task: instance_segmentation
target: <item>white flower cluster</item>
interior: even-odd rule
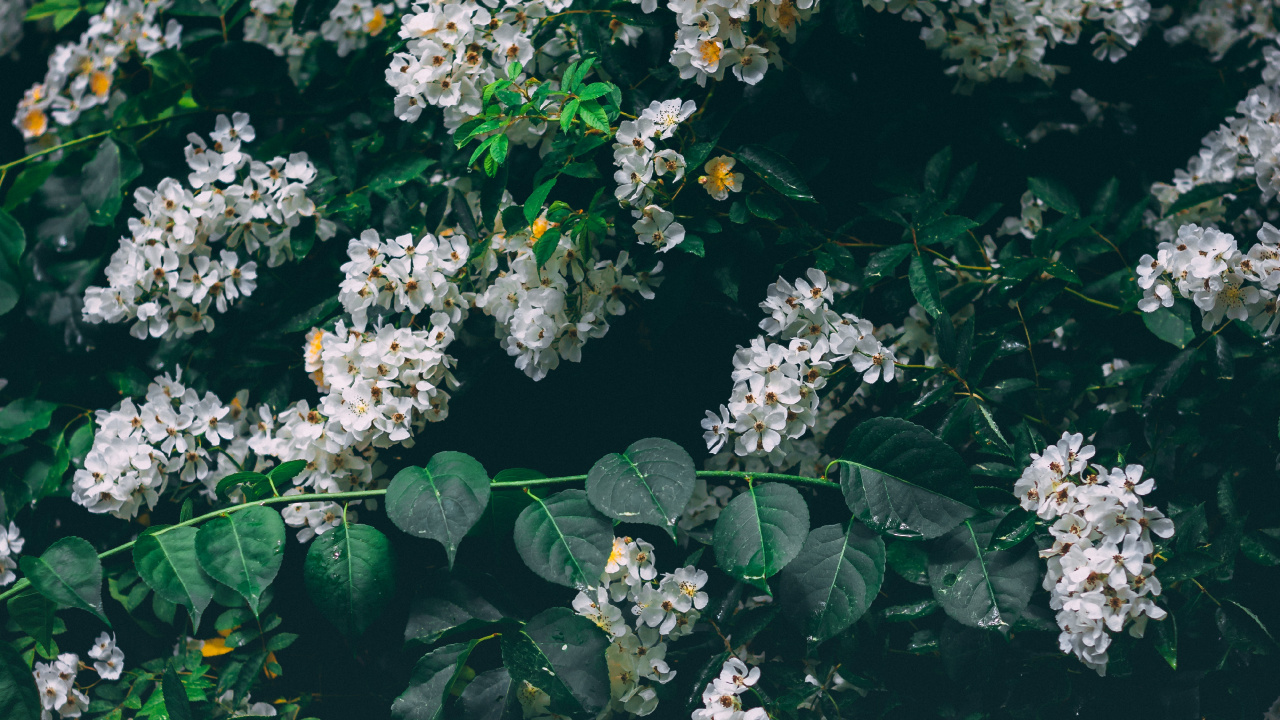
[[[1060,650],[1075,654],[1083,663],[1104,676],[1111,632],[1119,632],[1128,624],[1131,636],[1142,637],[1149,619],[1159,620],[1168,614],[1152,600],[1162,589],[1149,558],[1154,551],[1151,534],[1164,538],[1174,535],[1173,523],[1156,508],[1144,505],[1143,497],[1154,488],[1154,480],[1143,478],[1144,467],[1134,464],[1110,469],[1087,463],[1095,451],[1093,446],[1082,446],[1084,435],[1064,433],[1059,441],[1039,455],[1031,455],[1032,462],[1013,487],[1023,508],[1050,522],[1054,545],[1039,554],[1049,562],[1043,586],[1051,592],[1051,607],[1057,611]]]
[[[1203,226],[1225,221],[1225,204],[1218,196],[1169,215],[1171,206],[1195,187],[1212,183],[1240,183],[1242,189],[1255,182],[1260,188],[1264,205],[1280,194],[1280,47],[1270,46],[1263,50],[1265,65],[1262,72],[1263,83],[1252,89],[1236,107],[1236,116],[1227,118],[1220,127],[1204,137],[1198,154],[1191,158],[1185,170],[1176,170],[1172,184],[1156,183],[1150,189],[1161,205],[1161,212],[1148,211],[1147,223],[1162,241],[1172,241],[1181,225],[1196,223]],[[1250,208],[1236,220],[1233,228],[1238,232],[1257,229],[1262,220],[1278,221],[1276,208]]]
[[[658,698],[652,683],[664,684],[676,676],[665,661],[666,642],[690,633],[709,597],[702,589],[708,578],[707,572],[688,566],[658,578],[652,545],[642,540],[616,538],[599,586],[580,591],[572,604],[577,613],[591,620],[610,637],[611,643],[606,653],[611,690],[611,709],[641,716],[649,715],[657,708]],[[634,631],[616,603],[631,602],[630,613],[636,618]]]
[[[752,86],[762,80],[771,62],[780,69],[782,64],[778,46],[772,38],[781,36],[795,43],[798,25],[817,11],[818,0],[668,0],[667,7],[675,14],[679,27],[670,57],[671,64],[679,69],[681,79],[695,78],[700,86],[705,85],[707,77],[722,81],[726,69],[732,68],[733,76]],[[744,23],[749,22],[753,8],[758,20],[764,23],[766,31],[752,36],[745,32]],[[641,5],[642,12],[651,13],[657,9],[657,0],[631,0]]]
[[[399,36],[407,40],[404,50],[395,54],[385,74],[386,80],[396,91],[394,109],[398,119],[414,123],[427,105],[444,109],[445,126],[451,131],[483,110],[482,88],[505,74],[505,70],[513,61],[528,69],[538,53],[539,59],[563,56],[574,43],[564,28],[557,28],[555,37],[539,48],[533,48],[532,40],[544,18],[567,8],[572,0],[482,0],[483,4],[470,0],[425,0],[415,4],[413,11],[402,18]],[[532,124],[526,120],[519,120],[507,132],[513,141],[535,144],[545,132],[555,127],[554,123]]]
[[[720,674],[705,686],[702,695],[704,707],[693,711],[691,716],[692,720],[768,720],[769,716],[764,708],[759,707],[743,710],[740,696],[758,682],[761,672],[758,667],[750,667],[742,660],[737,657],[730,657],[724,663]]]
[[[408,0],[395,0],[391,2],[379,3],[363,0],[339,0],[330,13],[329,17],[321,24],[320,34],[323,39],[335,43],[338,56],[343,57],[366,46],[370,37],[380,34],[387,24],[387,16],[408,6]]]
[[[740,456],[768,456],[776,465],[793,452],[793,442],[815,425],[819,402],[818,391],[824,387],[835,365],[847,361],[866,384],[895,378],[895,354],[875,336],[875,327],[868,321],[848,313],[841,315],[831,309],[832,289],[822,271],[812,268],[793,285],[781,278],[771,286],[761,307],[770,314],[759,325],[766,332],[735,353],[733,379],[735,383],[728,406],[721,405],[719,413],[709,411],[702,424],[709,451],[716,454],[736,434],[735,452]],[[769,342],[770,336],[783,342]]]
[[[94,645],[88,652],[89,657],[94,660],[94,669],[102,679],[110,681],[119,679],[123,672],[125,655],[117,646],[115,636],[102,632],[96,639]]]
[[[16,556],[22,552],[25,541],[21,536],[18,526],[12,520],[6,529],[0,525],[0,587],[6,586],[14,582],[16,578],[14,571],[17,567]]]
[[[685,231],[683,225],[675,221],[672,213],[652,203],[655,194],[654,185],[667,182],[658,178],[668,176],[672,185],[679,183],[685,176],[686,165],[684,157],[674,149],[656,150],[655,140],[671,138],[678,126],[692,115],[696,107],[694,101],[673,100],[655,101],[634,120],[621,122],[615,135],[614,162],[617,167],[614,178],[618,185],[614,195],[623,207],[629,207],[638,220],[633,227],[641,243],[651,243],[659,252],[664,252],[683,242]]]
[[[51,663],[35,662],[33,673],[42,708],[42,720],[52,720],[55,711],[61,719],[79,717],[90,708],[88,696],[76,686],[75,682],[81,667],[79,655],[72,653],[62,653]],[[88,654],[95,661],[92,666],[102,680],[116,680],[120,678],[124,668],[124,653],[116,647],[115,637],[103,632],[98,636]]]
[[[102,11],[90,18],[89,27],[77,42],[58,46],[50,57],[44,81],[32,85],[18,105],[13,123],[27,140],[42,137],[50,129],[50,119],[59,125],[69,126],[75,123],[82,112],[101,106],[110,111],[113,84],[118,67],[135,54],[148,57],[163,49],[179,46],[182,27],[172,19],[162,31],[155,16],[172,4],[172,0],[109,0]]]
[[[184,483],[202,482],[210,493],[220,478],[237,471],[248,455],[248,423],[241,396],[224,405],[212,392],[201,398],[194,389],[182,385],[180,371],[176,378],[160,375],[149,385],[144,403],[137,405],[128,397],[114,410],[96,411],[94,441],[84,460],[84,467],[74,473],[72,499],[93,513],[108,513],[123,520],[135,517],[143,505],[152,508],[174,474]]]
[[[379,35],[386,27],[389,15],[408,6],[408,0],[396,0],[384,3],[367,2],[363,0],[339,0],[319,28],[319,32],[309,31],[299,34],[293,29],[293,18],[297,0],[252,0],[249,14],[245,20],[245,40],[265,45],[277,55],[289,59],[291,74],[297,79],[302,57],[319,37],[334,44],[338,57],[343,57],[366,46],[370,37]]]
[[[280,57],[286,58],[291,75],[296,81],[299,77],[303,57],[316,38],[317,33],[310,31],[299,34],[293,28],[293,15],[297,0],[252,0],[250,4],[250,12],[245,18],[243,27],[245,40],[263,45]]]
[[[1274,16],[1276,5],[1272,0],[1200,0],[1193,9],[1183,15],[1178,23],[1164,30],[1164,39],[1170,44],[1174,45],[1189,41],[1208,50],[1214,62],[1220,61],[1233,46],[1243,40],[1253,43],[1274,41],[1279,33]]]
[[[263,163],[252,159],[240,146],[256,137],[247,115],[237,112],[231,121],[219,114],[209,142],[192,132],[186,152],[189,188],[174,177],[162,180],[155,189],[139,188],[135,193],[135,206],[142,217],[129,219],[131,237],[123,237],[106,270],[108,287],[88,287],[84,297],[83,317],[91,323],[134,321],[131,332],[135,337],[175,337],[213,329],[212,309],[225,313],[230,303],[256,289],[257,263],[236,251],[241,245],[249,258],[267,251],[267,266],[274,267],[293,257],[290,234],[304,217],[314,216],[317,208],[306,192],[318,173],[304,151]],[[325,239],[333,234],[332,222],[318,219],[316,235]]]
[[[1142,256],[1136,269],[1137,284],[1145,293],[1137,305],[1143,312],[1153,312],[1162,307],[1172,307],[1176,295],[1192,300],[1202,313],[1202,327],[1208,331],[1227,319],[1247,322],[1265,335],[1273,335],[1280,321],[1280,313],[1277,309],[1277,294],[1280,290],[1280,230],[1265,222],[1257,234],[1258,241],[1245,253],[1241,252],[1233,235],[1193,224],[1181,225],[1175,239],[1160,243],[1155,257],[1149,254]]]
[[[1046,52],[1059,44],[1075,45],[1086,32],[1085,22],[1101,25],[1095,33],[1090,31],[1096,59],[1117,62],[1142,39],[1152,17],[1152,7],[1146,0],[946,0],[863,0],[863,4],[879,12],[886,9],[910,21],[923,22],[927,18],[929,25],[921,29],[921,38],[930,49],[940,49],[944,58],[959,63],[948,68],[946,72],[957,77],[957,91],[968,92],[975,86],[1000,77],[1016,82],[1029,75],[1050,83],[1066,68],[1046,63]]]
[[[608,317],[626,314],[626,294],[634,293],[647,300],[654,297],[653,288],[660,284],[661,261],[650,271],[625,272],[632,261],[626,251],[620,252],[616,261],[602,260],[594,247],[589,258],[578,252],[570,235],[561,235],[548,261],[540,268],[533,251],[534,244],[555,225],[542,216],[526,229],[508,236],[499,226],[484,254],[478,258],[477,291],[467,294],[473,305],[496,320],[495,334],[508,354],[515,358],[515,366],[534,380],[540,380],[563,361],[580,362],[583,345],[590,339],[603,337],[609,329]]]

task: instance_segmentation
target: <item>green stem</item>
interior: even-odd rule
[[[0,165],[0,171],[7,172],[11,168],[50,153],[70,147],[111,134],[111,133],[153,125],[193,115],[204,114],[206,111],[195,111],[186,113],[178,114],[163,118],[115,127],[56,145],[39,151],[2,165]],[[0,595],[1,599],[5,595]]]
[[[252,507],[301,502],[333,502],[382,497],[387,493],[385,489],[334,493],[299,494],[279,496],[219,509],[155,531],[152,535],[160,535],[177,528],[197,525],[214,518],[231,514]],[[704,478],[731,478],[751,480],[774,480],[793,484],[838,489],[839,485],[826,479],[776,473],[757,473],[741,471],[697,471],[696,476]],[[588,475],[573,475],[560,477],[498,482],[491,482],[490,489],[524,488],[584,481]],[[24,578],[17,581],[13,587],[0,595],[1,603],[27,589],[31,583]],[[100,553],[99,559],[104,560],[132,549],[137,541],[132,541]]]

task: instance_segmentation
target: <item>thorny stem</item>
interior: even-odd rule
[[[160,535],[178,528],[198,525],[206,521],[254,507],[280,504],[347,501],[383,497],[387,489],[377,489],[332,493],[316,493],[279,496],[219,509],[155,531],[152,535]],[[740,471],[697,471],[696,476],[706,478],[737,478],[749,480],[774,480],[800,485],[817,486],[838,489],[838,485],[825,479],[775,473],[756,473]],[[491,489],[525,488],[583,481],[588,475],[574,475],[558,477],[496,482],[490,484]],[[30,582],[24,578],[17,581],[12,588],[0,595],[0,603],[20,593],[30,587]],[[100,553],[97,557],[101,560],[130,551],[135,544],[135,540]]]

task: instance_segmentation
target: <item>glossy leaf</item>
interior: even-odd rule
[[[228,586],[244,597],[256,616],[264,590],[274,581],[283,561],[285,538],[285,526],[278,512],[266,506],[255,506],[232,514],[214,518],[200,528],[195,539],[197,558],[201,567],[214,579]]]
[[[95,550],[87,541],[77,537],[66,537],[52,544],[40,557],[24,556],[19,561],[22,572],[40,594],[62,607],[80,609],[93,614],[110,626],[102,606],[101,593],[103,574],[102,565]]]
[[[198,630],[202,615],[214,596],[215,582],[201,566],[197,558],[196,544],[197,530],[192,527],[169,528],[161,533],[148,533],[139,537],[133,548],[134,565],[143,582],[168,602],[187,607],[191,614],[193,625]]]
[[[387,515],[398,528],[412,536],[436,540],[444,546],[451,567],[459,544],[470,529],[479,519],[488,503],[490,491],[488,474],[480,463],[470,456],[459,452],[446,451],[435,454],[424,467],[408,467],[396,474],[388,488],[386,497]]]
[[[548,609],[534,617],[519,632],[504,632],[501,636],[503,662],[516,686],[526,682],[550,695],[550,712],[581,718],[594,717],[608,704],[610,697],[610,683],[605,660],[609,639],[594,623],[565,607]]]
[[[782,155],[762,145],[746,145],[734,155],[745,167],[753,172],[772,188],[788,198],[807,202],[815,202],[810,189],[798,170],[791,161]]]
[[[620,521],[656,525],[675,537],[675,525],[693,493],[696,481],[696,470],[692,459],[686,451],[674,442],[658,438],[647,438],[633,443],[622,453],[612,453],[600,459],[592,467],[584,484],[590,503],[605,515]]]
[[[781,572],[783,600],[797,610],[802,618],[809,643],[823,642],[843,632],[865,614],[875,599],[884,578],[885,546],[881,537],[857,522],[850,521],[843,525],[827,525],[811,530],[798,556]]]
[[[33,398],[19,398],[0,409],[0,444],[14,443],[48,427],[51,421],[53,413],[57,406],[53,403]]]
[[[515,521],[514,536],[519,554],[527,566],[541,577],[551,582],[571,587],[584,587],[597,584],[612,550],[613,534],[612,524],[591,505],[584,490],[573,489],[559,492],[544,499],[538,498],[521,512]]]
[[[395,562],[388,539],[375,528],[365,525],[344,523],[313,539],[305,560],[303,579],[309,595],[325,616],[347,637],[358,637],[378,618],[394,594],[395,586],[394,570]]]
[[[42,706],[34,677],[30,668],[16,649],[7,642],[0,641],[0,716],[8,720],[41,720]]]
[[[927,265],[919,254],[911,255],[908,273],[909,283],[913,294],[917,301],[932,318],[936,319],[942,317],[946,312],[941,299],[935,274],[931,265]]]
[[[752,483],[723,509],[715,525],[713,540],[717,564],[733,577],[769,592],[767,579],[781,571],[799,554],[809,532],[809,508],[803,497],[792,487],[779,483]]]
[[[865,422],[852,431],[842,456],[838,461],[841,486],[847,503],[857,519],[880,533],[904,537],[934,538],[946,533],[975,512],[965,501],[973,494],[965,466],[954,450],[927,430],[910,422],[894,418],[876,418]]]
[[[405,691],[398,696],[392,705],[391,715],[394,720],[440,720],[444,715],[445,705],[472,652],[481,640],[473,640],[466,643],[451,644],[436,649],[424,656],[415,664],[409,684]]]
[[[1040,585],[1042,570],[1035,549],[1029,545],[1009,550],[990,550],[993,531],[999,526],[1002,517],[994,516],[983,519],[967,520],[937,541],[930,549],[929,582],[935,596],[950,617],[967,626],[986,629],[1011,627],[1028,603],[1034,590]]]

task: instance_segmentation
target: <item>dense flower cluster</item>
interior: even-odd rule
[[[671,64],[679,69],[681,79],[694,78],[701,87],[709,77],[719,81],[730,67],[735,77],[748,84],[755,85],[764,77],[770,63],[780,68],[782,63],[778,46],[772,39],[781,36],[789,42],[795,42],[798,25],[818,10],[818,0],[669,0],[667,6],[675,15],[679,27],[670,57]],[[748,34],[746,26],[754,8],[757,19],[763,23],[765,30],[754,35]],[[642,12],[651,13],[657,9],[657,0],[631,0],[641,5]]]
[[[202,482],[209,494],[220,478],[234,472],[248,458],[248,419],[243,410],[243,398],[237,397],[227,405],[211,392],[202,397],[193,389],[182,384],[180,372],[177,377],[159,376],[150,384],[144,401],[139,405],[128,397],[114,410],[96,411],[94,440],[81,468],[73,475],[72,499],[93,513],[108,513],[123,520],[135,517],[144,504],[152,509],[173,475],[183,483]]]
[[[537,218],[529,228],[513,234],[505,233],[500,226],[478,262],[475,293],[467,294],[475,306],[496,320],[495,333],[505,351],[514,358],[516,367],[535,380],[540,380],[563,361],[580,362],[583,345],[590,339],[603,337],[609,329],[608,317],[626,314],[626,297],[633,293],[647,300],[654,297],[653,288],[660,284],[661,261],[651,271],[626,272],[632,261],[627,251],[620,252],[616,260],[602,260],[596,247],[584,257],[569,235],[562,234],[545,216]],[[533,247],[546,232],[557,232],[558,241],[547,261],[540,266]]]
[[[89,698],[84,692],[76,687],[76,679],[81,667],[79,655],[72,653],[62,653],[50,663],[34,662],[33,673],[38,694],[42,707],[42,720],[52,720],[56,711],[60,718],[77,718],[89,709]],[[116,645],[115,637],[103,632],[96,639],[88,654],[94,662],[92,667],[103,681],[119,680],[123,672],[125,655]]]
[[[75,123],[83,112],[101,106],[109,111],[117,68],[134,54],[149,57],[163,49],[179,46],[182,27],[171,19],[162,31],[156,20],[157,14],[171,5],[173,0],[109,0],[101,12],[90,19],[89,26],[77,42],[58,46],[50,57],[44,80],[32,86],[19,102],[13,123],[26,139],[40,138],[50,129],[50,120],[62,126],[69,126]]]
[[[394,110],[400,120],[414,123],[426,106],[443,108],[446,127],[451,131],[483,110],[482,88],[504,74],[508,65],[515,62],[528,69],[538,56],[540,69],[549,69],[554,59],[566,54],[575,42],[564,27],[557,28],[554,37],[535,50],[532,40],[546,15],[567,9],[571,0],[486,0],[483,6],[473,0],[429,0],[415,4],[413,11],[403,17],[399,35],[407,41],[403,51],[395,53],[385,78],[396,91]],[[534,145],[555,124],[517,121],[506,131],[513,141]],[[555,101],[546,100],[548,108]]]
[[[340,0],[330,11],[329,15],[320,26],[319,31],[296,32],[292,23],[297,0],[252,0],[249,14],[245,20],[245,36],[247,40],[264,45],[277,55],[288,59],[292,76],[297,80],[300,74],[302,58],[318,37],[333,43],[340,58],[366,46],[370,37],[379,35],[385,28],[392,14],[407,7],[409,0],[397,0],[385,3],[363,2],[359,0]]]
[[[155,189],[141,188],[135,192],[135,206],[142,217],[129,219],[130,237],[123,237],[106,270],[108,285],[87,288],[84,299],[83,317],[91,323],[134,321],[131,331],[135,337],[175,337],[213,329],[212,311],[225,312],[231,303],[255,290],[258,263],[250,258],[267,254],[266,263],[272,268],[292,258],[291,231],[306,217],[314,216],[317,208],[306,192],[318,173],[304,151],[263,163],[252,159],[241,147],[256,137],[247,115],[237,112],[231,120],[219,115],[209,143],[192,132],[186,152],[189,188],[174,177],[162,180]],[[333,235],[333,223],[319,219],[316,232],[321,239]]]
[[[685,158],[676,150],[668,148],[657,150],[655,141],[671,138],[678,126],[692,115],[696,107],[694,101],[673,100],[652,102],[635,120],[622,122],[617,130],[614,147],[615,182],[619,183],[614,195],[622,206],[632,208],[632,214],[639,219],[633,226],[641,243],[650,243],[662,253],[683,242],[685,231],[683,225],[675,221],[672,213],[653,203],[655,187],[668,183],[675,186],[684,179],[686,168]]]
[[[1277,8],[1273,0],[1200,0],[1193,8],[1182,16],[1178,23],[1165,29],[1164,38],[1170,45],[1189,41],[1209,51],[1214,62],[1220,61],[1232,47],[1243,40],[1253,43],[1274,41],[1278,34],[1274,14]]]
[[[1000,78],[1017,81],[1029,75],[1050,84],[1065,68],[1047,63],[1045,53],[1059,44],[1075,45],[1086,34],[1095,47],[1094,56],[1100,60],[1118,61],[1141,40],[1152,18],[1152,8],[1148,0],[1068,0],[1061,2],[1038,0],[993,0],[986,2],[967,0],[863,0],[863,4],[879,12],[886,9],[910,21],[930,23],[920,33],[928,48],[940,49],[944,58],[958,63],[948,68],[947,73],[957,77],[957,91],[968,92],[976,85]]]
[[[1263,49],[1265,64],[1262,74],[1263,83],[1252,89],[1236,106],[1237,116],[1228,118],[1220,127],[1204,137],[1198,154],[1191,158],[1185,170],[1176,170],[1172,184],[1155,183],[1150,190],[1160,204],[1161,213],[1148,212],[1147,223],[1162,241],[1172,241],[1181,225],[1195,223],[1204,226],[1225,222],[1225,203],[1221,193],[1173,213],[1169,212],[1173,205],[1194,188],[1213,183],[1239,184],[1231,190],[1239,192],[1256,183],[1261,192],[1264,205],[1280,193],[1280,47],[1270,46]],[[1257,229],[1263,220],[1277,221],[1276,208],[1249,208],[1233,221],[1232,229],[1238,233]]]
[[[793,452],[793,442],[815,425],[821,391],[836,364],[847,362],[866,384],[895,378],[895,356],[893,350],[882,343],[870,322],[850,313],[841,315],[830,308],[834,293],[824,273],[812,268],[793,285],[781,278],[771,286],[761,307],[770,314],[759,325],[766,332],[735,352],[733,379],[735,383],[729,404],[716,412],[708,411],[703,425],[709,450],[715,454],[735,437],[734,451],[740,456],[767,456],[777,465]]]
[[[612,644],[606,651],[611,690],[611,708],[617,712],[623,711],[640,716],[650,715],[656,708],[659,700],[653,684],[666,684],[676,675],[665,661],[667,642],[690,633],[709,597],[702,589],[709,575],[691,566],[658,577],[653,546],[642,540],[615,538],[612,551],[599,585],[581,591],[573,601],[574,611],[596,623],[610,638]],[[634,631],[616,603],[631,602],[630,613],[636,618]]]
[[[12,520],[6,529],[0,525],[0,587],[11,584],[17,579],[14,572],[17,568],[16,556],[22,552],[25,541],[21,536],[18,526]]]
[[[1193,224],[1180,226],[1175,240],[1160,243],[1155,258],[1149,254],[1141,256],[1136,272],[1138,285],[1145,293],[1137,306],[1146,313],[1173,305],[1176,295],[1192,300],[1202,313],[1202,327],[1208,331],[1228,319],[1248,322],[1264,335],[1273,335],[1280,324],[1280,313],[1277,308],[1277,294],[1280,290],[1280,230],[1265,222],[1257,234],[1258,241],[1245,253],[1241,252],[1233,235]]]
[[[758,667],[750,667],[742,660],[737,657],[730,657],[724,662],[720,674],[705,686],[702,695],[704,707],[693,711],[691,716],[692,720],[768,720],[768,715],[765,709],[760,707],[743,710],[740,696],[758,682],[761,672]]]
[[[1043,586],[1051,592],[1051,607],[1057,611],[1060,650],[1074,654],[1086,665],[1104,675],[1111,632],[1119,632],[1128,624],[1131,636],[1142,637],[1149,619],[1161,620],[1167,613],[1152,599],[1162,591],[1150,560],[1154,550],[1151,535],[1167,538],[1174,534],[1173,523],[1156,508],[1144,505],[1143,497],[1154,489],[1153,479],[1143,479],[1144,467],[1134,464],[1112,469],[1087,463],[1095,451],[1092,445],[1082,446],[1084,435],[1064,433],[1058,442],[1033,459],[1013,488],[1023,508],[1050,522],[1054,544],[1040,553],[1049,563]]]

